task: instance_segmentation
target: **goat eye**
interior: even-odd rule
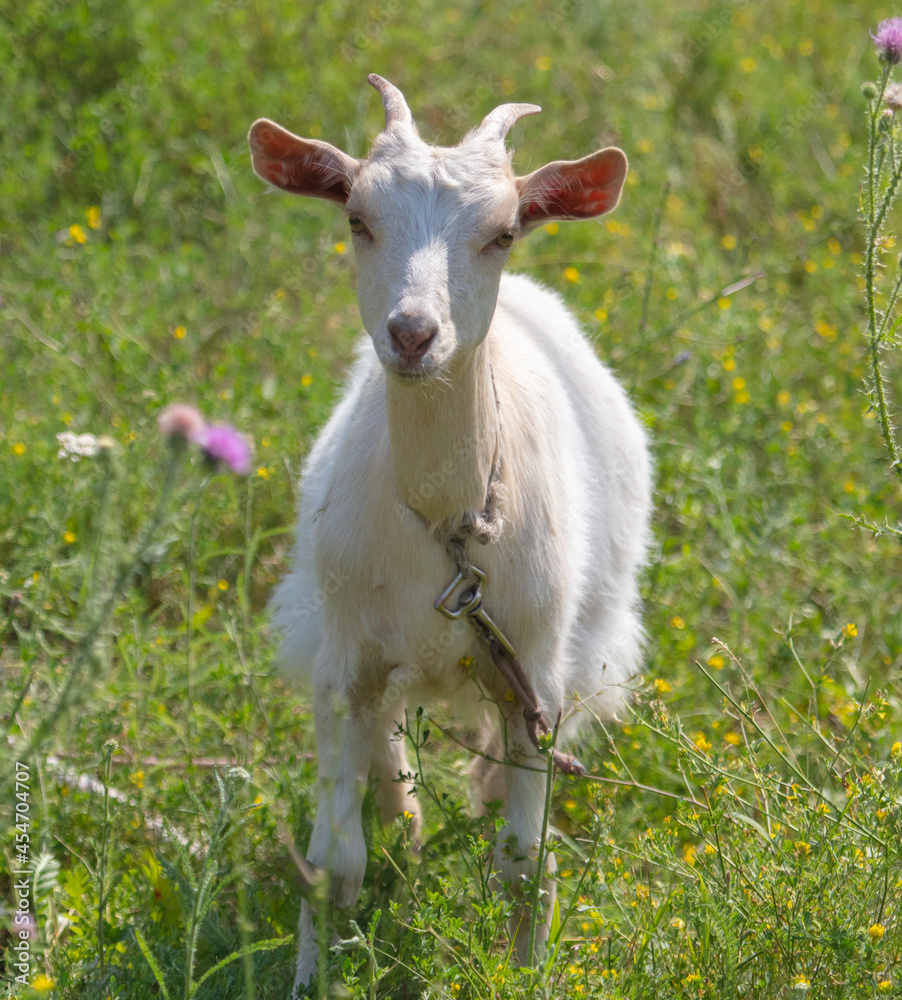
[[[506,248],[511,246],[514,240],[513,232],[506,232],[499,235],[494,241],[499,247]]]
[[[366,232],[367,228],[363,221],[358,217],[354,216],[349,218],[349,225],[352,232],[358,234]]]

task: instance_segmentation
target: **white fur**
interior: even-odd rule
[[[515,646],[547,719],[572,713],[564,731],[570,737],[587,714],[574,696],[609,718],[627,696],[624,687],[639,668],[642,640],[636,577],[644,559],[650,511],[650,470],[645,435],[617,381],[599,361],[560,298],[522,275],[500,275],[507,253],[492,242],[499,231],[521,232],[518,190],[502,143],[473,134],[451,151],[425,146],[410,128],[395,127],[386,131],[354,175],[347,212],[366,221],[368,234],[355,238],[361,311],[368,333],[343,398],[307,456],[292,569],[272,596],[283,668],[312,685],[319,756],[319,800],[308,859],[332,872],[336,904],[350,907],[358,897],[366,862],[359,810],[370,770],[384,822],[406,809],[419,827],[418,807],[397,775],[409,772],[402,743],[390,739],[406,708],[446,703],[449,711],[469,719],[484,714],[478,691],[458,663],[472,656],[480,682],[507,709],[508,752],[534,756],[518,708],[504,701],[505,685],[468,624],[448,622],[432,604],[457,571],[441,540],[463,516],[481,513],[493,461],[500,454],[503,528],[498,540],[484,546],[471,539],[467,554],[487,575],[483,604]],[[505,788],[509,843],[496,853],[500,876],[509,880],[530,869],[541,827],[544,779],[539,772],[481,767],[483,795]],[[437,316],[439,331],[424,358],[414,365],[394,352],[386,323],[397,308]],[[302,904],[297,985],[305,985],[315,971],[318,951],[310,906]],[[521,962],[525,940],[522,926],[516,936]]]

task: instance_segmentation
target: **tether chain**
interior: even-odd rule
[[[488,645],[493,662],[520,704],[529,738],[536,748],[550,751],[555,768],[569,775],[584,776],[588,771],[571,753],[563,754],[553,746],[543,745],[541,737],[549,734],[551,730],[540,708],[533,688],[511,644],[482,607],[482,585],[486,575],[470,564],[466,556],[466,538],[459,534],[448,540],[446,548],[458,568],[458,575],[435,603],[436,610],[455,621],[465,615],[479,638]],[[457,608],[449,608],[446,603],[460,588],[462,583],[468,583],[475,575],[476,581],[462,591]]]

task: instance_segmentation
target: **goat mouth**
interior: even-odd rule
[[[412,383],[428,380],[432,373],[421,365],[415,367],[393,368],[390,373],[402,381]]]
[[[436,374],[439,369],[433,360],[428,358],[413,359],[408,361],[398,358],[393,358],[391,363],[385,366],[392,375],[405,382],[420,382],[428,380]]]

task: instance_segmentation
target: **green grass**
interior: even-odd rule
[[[195,981],[232,954],[236,957],[197,988],[197,998],[287,997],[295,944],[252,949],[294,935],[301,885],[288,845],[310,835],[315,752],[309,706],[274,676],[264,606],[289,550],[297,469],[332,406],[360,330],[345,222],[328,204],[267,195],[250,168],[245,132],[258,115],[363,155],[383,116],[365,75],[375,70],[403,88],[425,138],[451,144],[501,101],[534,101],[545,109],[512,132],[518,172],[615,142],[628,153],[632,171],[619,209],[606,220],[541,230],[516,248],[512,263],[562,292],[649,424],[657,466],[655,544],[643,587],[650,644],[635,719],[597,731],[579,750],[593,780],[555,782],[551,823],[559,835],[561,943],[539,975],[518,971],[506,954],[506,897],[490,888],[491,825],[468,819],[460,790],[467,755],[434,728],[420,755],[426,822],[424,852],[411,856],[402,825],[381,831],[367,801],[368,872],[360,907],[328,969],[338,995],[410,997],[762,997],[902,997],[902,805],[900,784],[902,626],[899,540],[854,528],[842,515],[898,524],[900,492],[864,390],[869,374],[858,197],[867,150],[866,106],[859,85],[880,75],[868,33],[890,8],[825,2],[654,5],[572,0],[454,6],[225,0],[208,3],[19,0],[4,9],[0,48],[0,325],[6,374],[0,392],[0,720],[12,741],[0,760],[0,947],[12,947],[14,796],[7,765],[27,747],[38,925],[31,972],[54,980],[57,998],[185,997],[189,962]],[[161,499],[169,454],[155,427],[161,408],[188,399],[254,440],[255,470],[246,480],[208,473],[189,455],[179,464],[160,524],[125,587],[113,585]],[[116,446],[96,459],[58,460],[56,435],[66,430],[110,435]],[[899,363],[886,354],[890,395],[902,394]]]

